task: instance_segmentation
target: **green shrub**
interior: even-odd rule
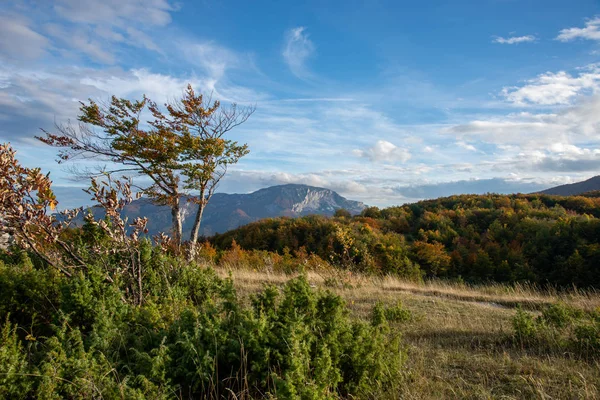
[[[144,283],[144,301],[141,305],[127,296],[126,289],[132,287],[117,280],[107,280],[101,266],[92,265],[68,277],[12,261],[0,266],[0,317],[4,319],[0,340],[0,398],[148,398],[157,399],[178,397],[191,398],[219,397],[233,393],[240,396],[300,399],[357,398],[370,397],[395,385],[404,355],[397,338],[391,338],[387,320],[403,318],[399,307],[393,307],[368,323],[351,318],[342,298],[327,291],[314,290],[304,276],[290,280],[282,289],[266,287],[252,298],[249,305],[237,297],[231,279],[220,279],[212,269],[202,269],[167,255],[151,256],[145,255],[141,264],[147,279]]]
[[[523,310],[519,307],[516,314],[513,318],[512,323],[514,332],[514,336],[517,341],[522,344],[534,338],[536,333],[536,323],[534,317],[529,313]]]
[[[410,310],[406,309],[399,300],[395,305],[386,308],[385,313],[386,319],[391,322],[404,322],[412,320],[412,314]]]
[[[539,318],[539,321],[550,325],[559,328],[563,328],[569,325],[573,320],[581,317],[582,313],[561,303],[551,305],[544,310]]]
[[[595,354],[600,354],[600,309],[598,309],[591,314],[591,318],[587,322],[579,323],[579,325],[575,327],[575,337],[576,343],[580,350],[588,354],[590,353]]]
[[[33,387],[33,379],[27,376],[29,369],[26,353],[21,342],[16,334],[17,326],[12,325],[7,319],[0,333],[0,398],[14,399],[27,398]]]
[[[600,315],[599,311],[587,312],[567,306],[561,303],[548,306],[537,318],[519,308],[513,319],[513,338],[522,346],[526,345],[533,349],[545,352],[551,351],[562,352],[572,352],[586,358],[597,358],[600,354]]]

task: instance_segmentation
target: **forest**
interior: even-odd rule
[[[280,253],[305,253],[314,254],[339,268],[365,273],[380,274],[391,274],[411,279],[443,278],[477,283],[490,282],[527,282],[558,287],[600,287],[600,200],[597,191],[580,196],[518,195],[460,195],[382,209],[370,206],[357,216],[351,216],[341,210],[331,219],[315,216],[294,219],[280,218],[260,221],[206,240],[219,250],[227,250],[234,243],[246,250],[262,250]]]

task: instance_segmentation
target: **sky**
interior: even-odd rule
[[[144,94],[160,104],[178,98],[187,84],[224,102],[257,107],[251,119],[231,132],[229,138],[249,144],[250,154],[230,168],[218,191],[239,194],[278,184],[300,183],[333,189],[345,197],[381,207],[457,193],[525,193],[590,178],[600,171],[600,2],[596,0],[504,0],[404,2],[392,1],[286,1],[56,0],[6,1],[0,2],[0,142],[10,142],[22,164],[50,172],[61,207],[73,207],[89,203],[88,196],[80,190],[86,184],[73,180],[68,167],[56,164],[56,150],[34,140],[41,128],[52,131],[55,124],[76,121],[80,100],[106,101],[113,95],[137,100]]]

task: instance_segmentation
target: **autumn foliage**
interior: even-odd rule
[[[201,93],[197,94],[189,84],[182,97],[177,101],[167,104],[162,108],[145,96],[141,100],[133,101],[113,96],[108,104],[100,104],[93,100],[81,104],[78,127],[71,124],[57,125],[56,132],[44,131],[45,135],[37,138],[43,142],[59,149],[58,163],[85,158],[94,158],[107,164],[97,170],[79,170],[80,174],[89,177],[129,174],[148,180],[148,184],[137,182],[136,189],[159,204],[171,207],[172,223],[171,238],[178,247],[183,243],[182,231],[181,198],[187,194],[196,195],[187,198],[198,206],[194,216],[194,224],[189,241],[189,255],[194,256],[199,229],[205,207],[229,167],[249,152],[247,145],[226,138],[226,134],[246,121],[254,111],[253,107],[224,106]]]
[[[28,168],[21,166],[15,156],[17,152],[8,144],[0,144],[0,220],[2,221],[1,232],[10,235],[20,248],[31,251],[48,263],[62,270],[65,274],[71,275],[71,269],[83,266],[82,260],[74,253],[72,246],[61,238],[61,233],[78,211],[63,211],[61,223],[50,212],[55,210],[58,203],[52,190],[50,177],[42,173],[40,168]]]

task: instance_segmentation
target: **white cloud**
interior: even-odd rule
[[[552,172],[558,172],[562,173],[569,172],[596,172],[600,167],[600,148],[584,148],[568,144],[558,143],[553,145],[546,151],[541,150],[522,152],[515,158],[514,162],[519,164],[521,169],[528,169],[533,171]]]
[[[241,62],[239,56],[235,53],[224,47],[220,46],[213,42],[202,42],[191,43],[187,42],[180,45],[179,47],[184,53],[187,59],[190,62],[201,67],[212,79],[217,80],[221,79],[225,73],[227,69],[238,67]]]
[[[600,130],[600,94],[580,99],[578,103],[572,106],[553,113],[534,113],[522,112],[476,120],[443,129],[443,133],[455,135],[459,139],[476,139],[499,145],[508,146],[505,151],[513,151],[517,149],[539,149],[542,144],[549,143],[579,143],[599,140],[598,134]]]
[[[138,47],[144,48],[160,53],[161,51],[160,49],[154,42],[150,37],[150,36],[138,29],[131,27],[127,27],[125,30],[132,44]]]
[[[390,162],[395,163],[397,162],[404,163],[411,158],[410,152],[406,149],[398,147],[392,143],[384,140],[378,140],[374,146],[364,150],[354,150],[353,152],[356,156],[370,159],[373,162]]]
[[[536,39],[536,37],[532,35],[527,35],[523,36],[514,37],[516,36],[514,36],[506,38],[502,37],[495,37],[493,41],[493,43],[504,44],[516,44],[528,42],[534,42]]]
[[[585,28],[580,28],[574,27],[572,28],[562,29],[556,39],[560,41],[565,42],[571,41],[577,39],[583,39],[600,41],[600,17],[596,17],[585,22]]]
[[[34,59],[43,55],[50,43],[47,38],[30,28],[28,21],[21,17],[4,15],[0,17],[0,54],[5,57],[29,60]]]
[[[310,56],[314,54],[315,46],[309,38],[305,27],[297,27],[286,32],[285,46],[282,54],[285,62],[286,62],[293,74],[300,78],[305,78],[310,77],[310,73],[307,70],[305,63]]]
[[[90,0],[57,0],[52,2],[37,2],[35,11],[33,3],[25,2],[13,8],[20,14],[0,16],[0,49],[3,55],[10,54],[15,60],[30,60],[49,52],[54,55],[70,57],[84,55],[96,62],[109,65],[117,63],[117,55],[122,49],[117,44],[137,47],[161,53],[160,48],[154,41],[158,31],[171,23],[171,13],[177,9],[166,0],[106,0],[102,1]],[[22,15],[34,15],[42,13],[48,16],[36,24],[36,31]],[[43,21],[53,21],[44,24]]]
[[[0,63],[0,75],[3,88],[0,92],[0,130],[0,138],[11,140],[20,140],[38,135],[40,127],[50,129],[55,122],[64,122],[68,119],[75,120],[78,113],[79,102],[91,98],[104,102],[112,95],[128,98],[140,98],[144,93],[160,104],[180,96],[188,82],[201,91],[204,87],[204,81],[198,78],[181,76],[177,77],[152,72],[145,69],[134,69],[127,71],[117,69],[105,70],[72,67],[52,69],[45,71],[3,67]]]
[[[455,144],[458,146],[464,149],[475,152],[478,151],[474,146],[463,141],[459,141]]]
[[[525,85],[520,87],[504,87],[501,93],[507,100],[519,106],[528,105],[560,105],[571,104],[576,97],[581,94],[597,92],[600,88],[600,64],[591,64],[584,68],[576,77],[564,71],[560,71],[555,73],[547,72],[527,81]]]
[[[54,9],[56,13],[71,22],[86,24],[107,24],[113,26],[117,26],[124,28],[132,21],[143,24],[154,26],[165,26],[171,22],[170,12],[177,10],[166,0],[147,0],[143,1],[135,0],[105,0],[101,1],[93,0],[56,0],[54,3]]]
[[[88,70],[88,76],[80,78],[80,83],[97,89],[107,96],[115,94],[117,97],[134,98],[139,97],[144,94],[159,104],[166,102],[175,97],[179,97],[183,92],[187,84],[190,83],[196,88],[201,88],[203,82],[196,78],[183,78],[151,72],[145,69],[131,69],[133,70],[116,73],[94,73]]]
[[[106,64],[114,64],[116,59],[111,49],[105,47],[102,42],[97,39],[95,35],[90,35],[86,29],[74,28],[66,28],[59,24],[48,24],[44,27],[46,33],[56,41],[61,43],[67,48],[71,50],[75,50],[84,54],[94,61]]]

